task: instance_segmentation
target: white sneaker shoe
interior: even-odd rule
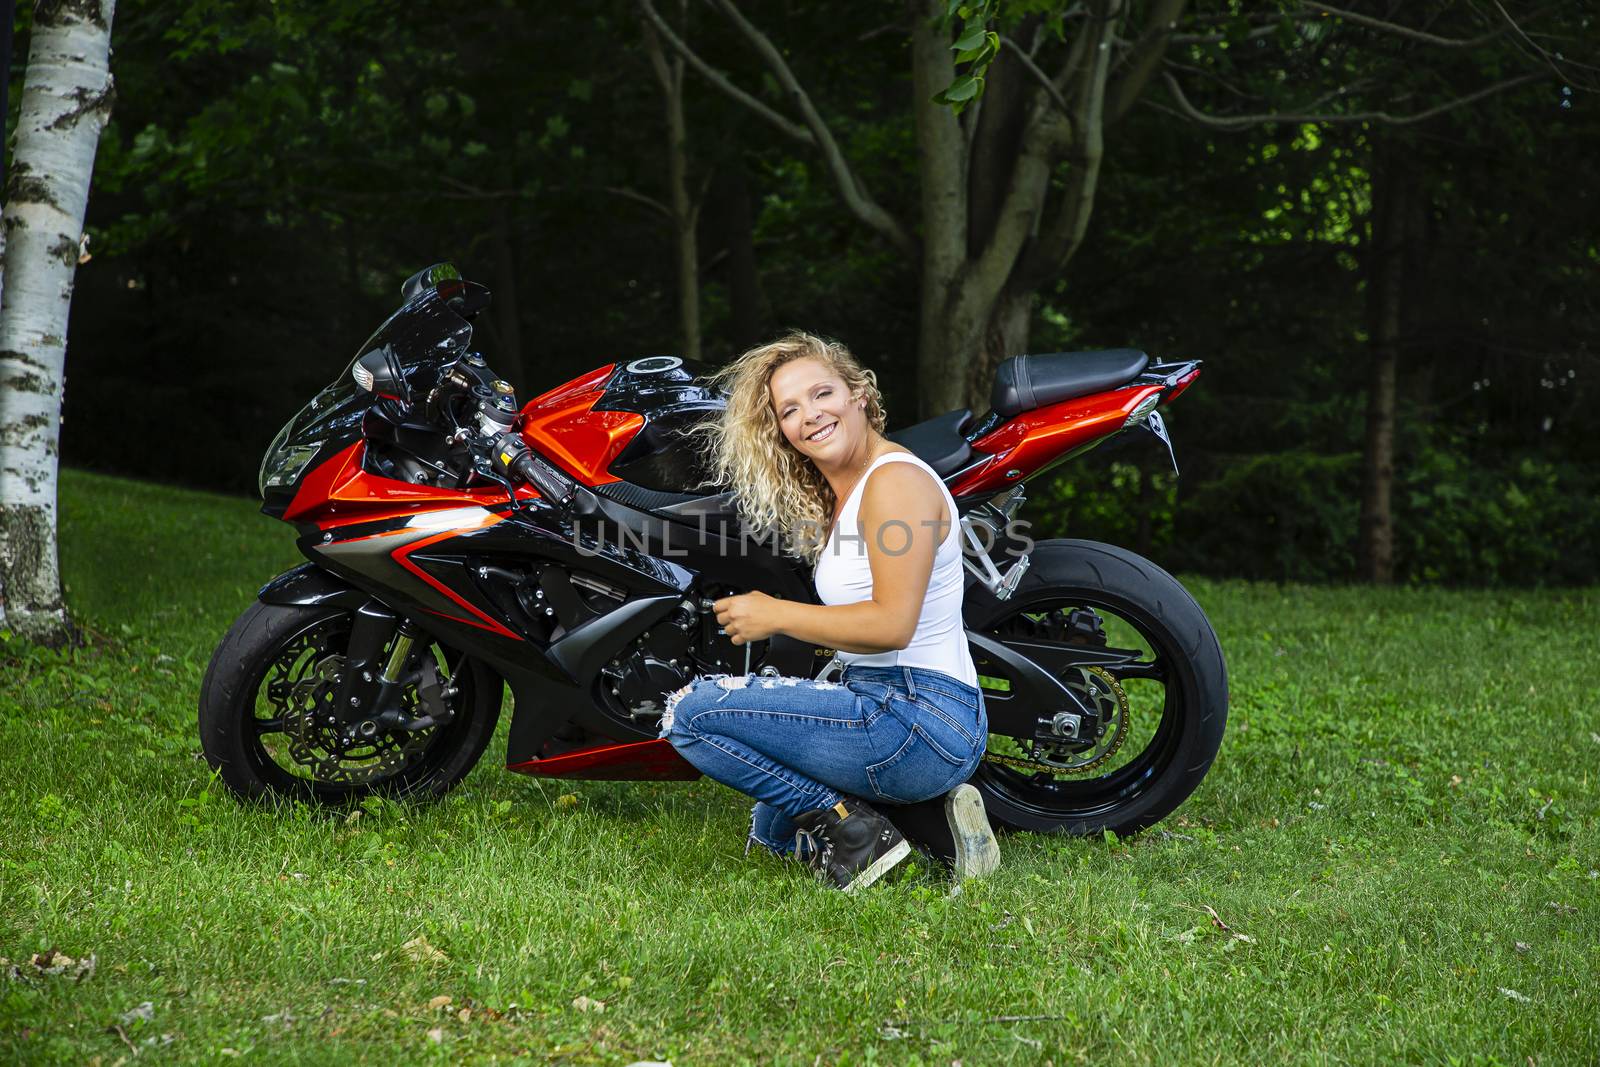
[[[945,813],[954,845],[953,877],[958,883],[969,878],[985,877],[998,867],[1000,858],[998,844],[988,819],[982,796],[976,788],[969,784],[963,784],[948,792],[945,801]]]

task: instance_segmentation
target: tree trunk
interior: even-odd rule
[[[979,349],[970,354],[970,372],[967,387],[968,403],[972,405],[975,413],[981,415],[992,392],[996,369],[1003,360],[1028,351],[1031,329],[1033,292],[1017,293],[1008,290],[1002,293],[993,310]]]
[[[697,231],[698,209],[689,192],[687,131],[684,110],[684,60],[676,55],[670,62],[654,29],[646,20],[642,29],[651,62],[662,90],[666,123],[669,196],[677,257],[678,300],[683,356],[696,361],[701,358],[701,341]]]
[[[726,268],[731,319],[731,341],[735,351],[742,351],[760,343],[765,321],[764,301],[754,244],[755,213],[748,180],[742,159],[735,158],[719,175],[714,203],[719,205],[718,226],[728,251]]]
[[[967,259],[967,211],[964,136],[956,117],[949,108],[933,103],[933,97],[953,81],[955,67],[947,35],[938,20],[942,3],[920,0],[912,14],[913,103],[919,160],[922,255],[918,358],[918,420],[963,406],[966,396],[965,362],[975,350],[984,322],[975,320],[958,296]]]
[[[1394,448],[1396,377],[1402,321],[1407,225],[1411,217],[1409,202],[1415,193],[1412,177],[1393,150],[1382,150],[1374,174],[1374,205],[1367,283],[1368,287],[1369,343],[1373,354],[1369,375],[1363,466],[1363,491],[1359,526],[1358,569],[1360,579],[1377,584],[1392,584],[1394,577],[1394,535],[1391,503],[1394,474]]]
[[[491,306],[495,312],[494,319],[499,342],[495,358],[495,369],[517,389],[523,400],[535,395],[541,390],[534,389],[524,366],[520,328],[520,305],[517,284],[517,273],[511,214],[502,199],[496,209],[494,226],[495,288]]]
[[[3,297],[0,301],[0,614],[0,622],[27,639],[56,644],[69,640],[73,632],[62,597],[56,550],[58,449],[68,314],[97,142],[112,106],[113,84],[108,68],[110,29],[116,0],[41,0],[37,5],[3,221],[7,239]]]
[[[13,42],[15,7],[13,0],[5,0],[4,24],[0,28],[0,124],[9,119],[9,84]],[[9,138],[0,130],[0,190],[5,188],[8,160],[7,154]],[[0,292],[3,292],[3,268],[5,248],[5,229],[0,225]],[[0,585],[0,625],[4,624],[4,606],[3,585]]]

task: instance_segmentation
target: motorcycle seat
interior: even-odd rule
[[[1009,418],[1022,412],[1106,390],[1126,383],[1143,372],[1149,361],[1145,353],[1131,348],[1096,351],[1021,355],[1008,358],[998,366],[991,396],[991,407],[996,413]]]
[[[943,478],[966,466],[973,456],[973,449],[963,435],[974,417],[969,409],[958,409],[885,435],[888,439],[907,448],[931,467]]]

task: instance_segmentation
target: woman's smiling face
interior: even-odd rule
[[[866,425],[866,414],[860,403],[852,398],[842,378],[821,360],[802,358],[785,363],[772,374],[769,387],[774,412],[786,440],[803,455],[824,466],[840,463],[860,439]]]

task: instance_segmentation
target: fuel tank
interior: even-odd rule
[[[713,493],[696,447],[683,438],[684,430],[725,410],[725,398],[707,385],[704,377],[716,369],[710,364],[668,356],[653,356],[601,367],[529,401],[522,410],[522,433],[529,444],[588,486],[595,488],[625,482],[653,493],[696,496]]]

